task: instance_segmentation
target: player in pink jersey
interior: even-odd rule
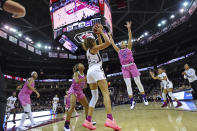
[[[37,72],[33,71],[31,74],[31,77],[28,79],[27,80],[18,95],[18,98],[24,110],[24,112],[22,116],[22,118],[20,122],[20,124],[18,128],[20,130],[26,130],[26,129],[23,125],[27,116],[28,116],[32,124],[32,128],[34,126],[36,126],[36,124],[32,116],[31,107],[31,99],[30,97],[33,92],[36,93],[38,99],[40,96],[40,94],[38,92],[35,88],[35,80],[36,80],[38,76]]]
[[[68,96],[70,96],[70,105],[69,109],[67,113],[65,124],[64,131],[71,131],[70,126],[70,121],[72,114],[72,113],[74,110],[76,105],[76,101],[78,101],[82,104],[85,109],[85,113],[87,118],[88,112],[88,108],[89,108],[87,99],[84,93],[83,94],[83,89],[87,87],[86,81],[86,77],[84,73],[85,68],[83,64],[79,63],[80,64],[75,65],[73,69],[73,73],[74,73],[73,77],[72,84],[68,92]]]
[[[133,93],[131,85],[131,78],[134,78],[134,80],[141,94],[145,105],[148,105],[148,101],[146,96],[145,93],[143,86],[140,79],[140,72],[139,72],[137,67],[135,63],[134,62],[133,54],[131,50],[132,50],[132,43],[131,38],[132,40],[131,25],[132,24],[131,22],[127,22],[125,26],[127,27],[129,35],[128,45],[126,47],[126,44],[122,41],[119,49],[118,45],[117,47],[112,38],[111,32],[109,35],[110,35],[110,40],[114,49],[115,49],[119,56],[120,62],[122,66],[122,71],[123,77],[127,87],[127,91],[129,96],[131,105],[130,109],[134,109],[135,105],[135,103],[133,99]]]
[[[66,115],[70,107],[70,94],[69,96],[68,91],[66,91],[66,96],[65,94],[64,98],[65,112],[64,120],[65,118],[66,120]],[[74,111],[77,117],[79,115],[76,110],[75,108]]]

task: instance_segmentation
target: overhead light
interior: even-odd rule
[[[22,37],[22,34],[20,33],[17,34],[19,35],[17,36]]]
[[[48,46],[48,49],[51,49],[51,46]]]
[[[43,48],[47,49],[49,47],[46,46]]]
[[[183,8],[182,7],[179,11],[181,12],[179,13],[182,13],[186,10]]]
[[[9,26],[5,25],[4,27],[5,29],[9,29]]]
[[[29,41],[31,39],[29,37],[25,37],[25,40]]]
[[[13,28],[9,28],[10,31],[15,33],[16,31],[17,30]]]
[[[60,47],[57,47],[57,50],[60,50]]]
[[[166,20],[162,20],[161,22],[163,25],[166,24]]]
[[[160,24],[159,22],[158,27],[161,27],[161,23]]]
[[[187,7],[189,3],[188,2],[184,2],[183,5],[185,7]]]
[[[40,48],[42,47],[41,43],[37,43],[37,47]]]
[[[145,32],[144,35],[147,36],[148,34],[148,32]]]
[[[173,13],[170,17],[170,19],[174,19],[175,17],[175,15]]]

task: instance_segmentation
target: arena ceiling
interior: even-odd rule
[[[120,9],[117,0],[111,0],[112,14],[113,24],[114,38],[116,42],[127,39],[127,30],[124,26],[125,22],[130,20],[133,22],[132,27],[133,37],[139,37],[143,32],[147,31],[151,33],[158,29],[157,25],[160,20],[164,18],[168,18],[171,14],[175,13],[179,9],[181,4],[179,0],[151,0],[151,2],[147,0],[120,0],[124,1],[124,5],[121,6],[124,7]],[[157,64],[166,61],[170,59],[187,53],[193,50],[196,50],[196,46],[195,43],[197,39],[197,24],[196,22],[197,18],[196,11],[191,18],[185,23],[173,30],[150,43],[143,45],[135,46],[134,50],[136,53],[135,57],[137,63],[139,67],[143,67]],[[48,78],[69,78],[72,74],[72,66],[79,62],[87,63],[86,62],[77,60],[64,60],[56,58],[49,58],[46,56],[39,56],[29,52],[19,47],[12,45],[6,40],[1,40],[0,49],[2,53],[4,59],[1,60],[4,66],[4,73],[18,76],[27,77],[32,70],[37,70],[40,74],[41,72],[45,73],[41,75],[41,79]],[[24,18],[18,19],[13,19],[5,13],[1,14],[0,18],[1,20],[1,25],[8,24],[18,28],[22,33],[32,37],[31,38],[35,41],[39,41],[46,44],[53,46],[54,42],[53,38],[53,34],[49,12],[49,4],[48,0],[15,0],[17,1],[26,7],[27,14]],[[110,60],[107,64],[104,64],[104,67],[110,70],[112,70],[107,73],[117,72],[121,71],[118,59],[111,47],[104,51],[107,52],[109,56]]]

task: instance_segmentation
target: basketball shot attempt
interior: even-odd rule
[[[129,39],[128,41],[128,45],[126,45],[126,43],[122,41],[120,45],[120,48],[116,45],[112,37],[111,33],[109,34],[110,38],[110,41],[113,47],[118,54],[120,61],[120,62],[122,66],[122,72],[124,80],[126,84],[128,95],[130,99],[130,105],[131,103],[130,109],[134,109],[135,105],[135,103],[133,97],[133,91],[131,86],[132,86],[131,82],[131,78],[134,78],[135,83],[137,86],[140,92],[143,99],[144,105],[148,105],[148,101],[146,96],[145,93],[144,88],[142,84],[140,79],[140,75],[141,75],[135,63],[134,64],[134,59],[132,49],[132,41],[131,22],[127,22],[125,26],[128,30]]]

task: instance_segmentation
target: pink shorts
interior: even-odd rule
[[[74,94],[76,96],[77,100],[78,101],[79,101],[85,97],[85,94],[84,94],[82,89],[79,87],[80,88],[72,87],[71,87],[68,92],[69,95]]]
[[[20,102],[22,106],[24,105],[31,104],[31,102],[30,95],[25,94],[21,94],[19,93],[18,97]]]
[[[132,78],[137,77],[141,75],[140,72],[139,72],[137,67],[135,63],[133,63],[133,64],[126,67],[122,67],[122,70],[123,78]]]

